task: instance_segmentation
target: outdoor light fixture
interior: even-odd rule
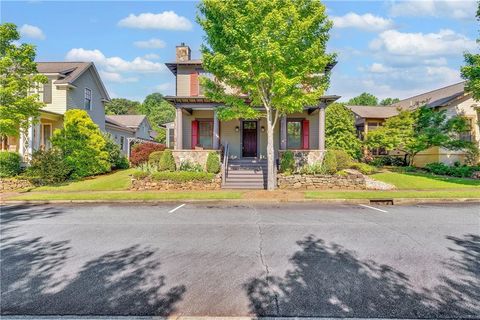
[[[236,126],[235,129],[236,132],[239,132],[239,126]]]
[[[263,126],[261,126],[261,132],[265,132],[265,127]]]

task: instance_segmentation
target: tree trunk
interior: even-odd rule
[[[273,112],[270,108],[266,110],[267,116],[267,190],[275,190],[276,186],[276,177],[275,162],[274,145],[274,141],[273,134],[274,136],[273,116]]]

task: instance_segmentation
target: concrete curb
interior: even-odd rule
[[[457,203],[480,203],[480,198],[395,198],[390,199],[173,199],[135,200],[4,200],[0,201],[0,204],[5,205],[13,204],[17,205],[42,204],[123,204],[133,203],[135,204],[144,203],[148,204],[157,203],[176,203],[180,202],[189,203],[210,203],[214,202],[229,203],[297,203],[342,204],[371,204],[371,201],[393,201],[394,205],[424,204],[428,203],[432,204],[439,203]]]

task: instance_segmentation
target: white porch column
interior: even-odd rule
[[[287,148],[287,121],[286,116],[282,116],[280,120],[280,149],[282,150],[286,150]]]
[[[219,142],[220,138],[219,133],[219,122],[218,117],[216,109],[214,112],[213,131],[213,144],[212,146],[214,150],[218,150],[219,148]]]
[[[181,107],[176,109],[175,128],[175,149],[179,150],[183,149],[183,115]]]
[[[319,135],[318,139],[319,143],[319,150],[325,150],[325,110],[326,106],[323,104],[322,103],[319,107],[318,119],[319,123]]]

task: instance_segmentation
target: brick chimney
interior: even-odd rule
[[[176,46],[176,62],[182,62],[191,60],[191,50],[189,46],[182,42],[180,45]]]

